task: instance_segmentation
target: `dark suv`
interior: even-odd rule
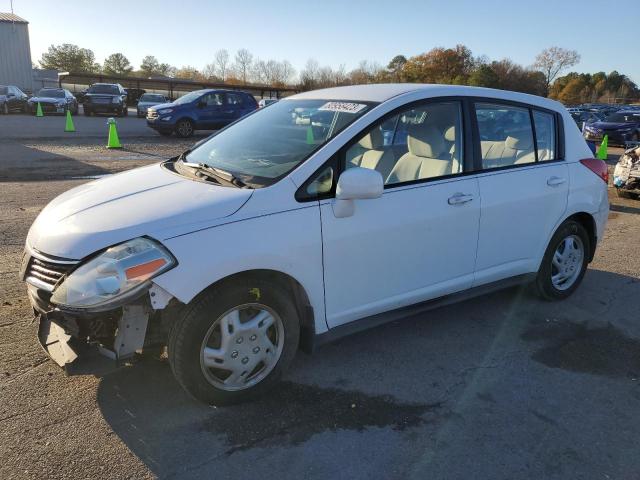
[[[26,112],[27,110],[27,104],[28,96],[16,86],[10,85],[8,86],[0,85],[0,97],[4,97],[4,101],[0,101],[0,107],[3,113],[8,113],[13,111]]]
[[[242,91],[205,89],[188,93],[173,102],[152,106],[147,111],[147,125],[164,135],[171,135],[174,131],[178,137],[190,137],[195,130],[213,130],[221,128],[231,123],[258,108],[257,100],[250,94]]]
[[[91,85],[84,96],[83,103],[84,114],[89,117],[94,113],[114,113],[120,116],[124,116],[128,115],[126,98],[127,96],[123,87],[119,84],[96,83]]]

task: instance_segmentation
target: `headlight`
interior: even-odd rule
[[[99,255],[88,261],[72,272],[53,292],[51,302],[58,305],[74,308],[110,309],[121,305],[123,301],[137,294],[149,286],[149,280],[175,266],[177,262],[165,248],[151,239],[140,237],[111,247]]]
[[[161,115],[168,114],[174,111],[173,110],[172,108],[171,108],[167,108],[169,109],[163,109],[158,111],[158,113]]]
[[[117,104],[121,103],[121,98],[119,97],[113,97],[112,102],[112,103]]]

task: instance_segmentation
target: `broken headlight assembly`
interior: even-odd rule
[[[119,307],[148,288],[152,278],[174,267],[178,262],[160,243],[145,237],[139,237],[111,247],[87,261],[73,271],[54,289],[51,299],[52,303],[64,308],[100,311]]]

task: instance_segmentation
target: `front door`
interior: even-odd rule
[[[381,198],[369,200],[356,200],[354,214],[345,218],[337,218],[334,212],[334,200],[323,200],[321,206],[326,310],[328,326],[333,327],[371,315],[391,310],[468,288],[472,284],[476,254],[480,209],[479,186],[476,178],[462,176],[462,133],[461,110],[458,102],[421,104],[378,122],[350,147],[341,152],[341,162],[348,160],[342,168],[370,168],[378,171],[384,176],[385,190]],[[389,133],[389,125],[394,125],[394,132]]]

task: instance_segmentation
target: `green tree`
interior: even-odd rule
[[[103,67],[103,72],[107,74],[116,75],[128,75],[133,70],[128,59],[121,53],[114,53],[107,57],[104,62]]]
[[[158,74],[160,65],[156,57],[151,55],[146,55],[142,60],[140,67],[141,72],[146,76],[150,76]]]
[[[465,45],[458,45],[454,48],[445,49],[441,47],[435,48],[423,54],[412,57],[403,65],[403,76],[406,81],[413,82],[440,83],[448,84],[457,83],[465,83],[469,75],[473,70],[474,62],[471,51]]]
[[[469,77],[468,82],[469,85],[476,86],[494,88],[499,88],[499,77],[490,65],[481,65],[473,71]]]
[[[79,47],[72,44],[64,44],[56,46],[51,44],[47,52],[43,53],[39,62],[42,69],[52,69],[70,72],[95,72],[100,70],[100,66],[95,61],[95,55],[91,50]]]
[[[402,76],[402,70],[404,66],[407,62],[407,58],[403,55],[395,55],[391,60],[387,66],[387,69],[392,79],[397,82],[401,80]]]

